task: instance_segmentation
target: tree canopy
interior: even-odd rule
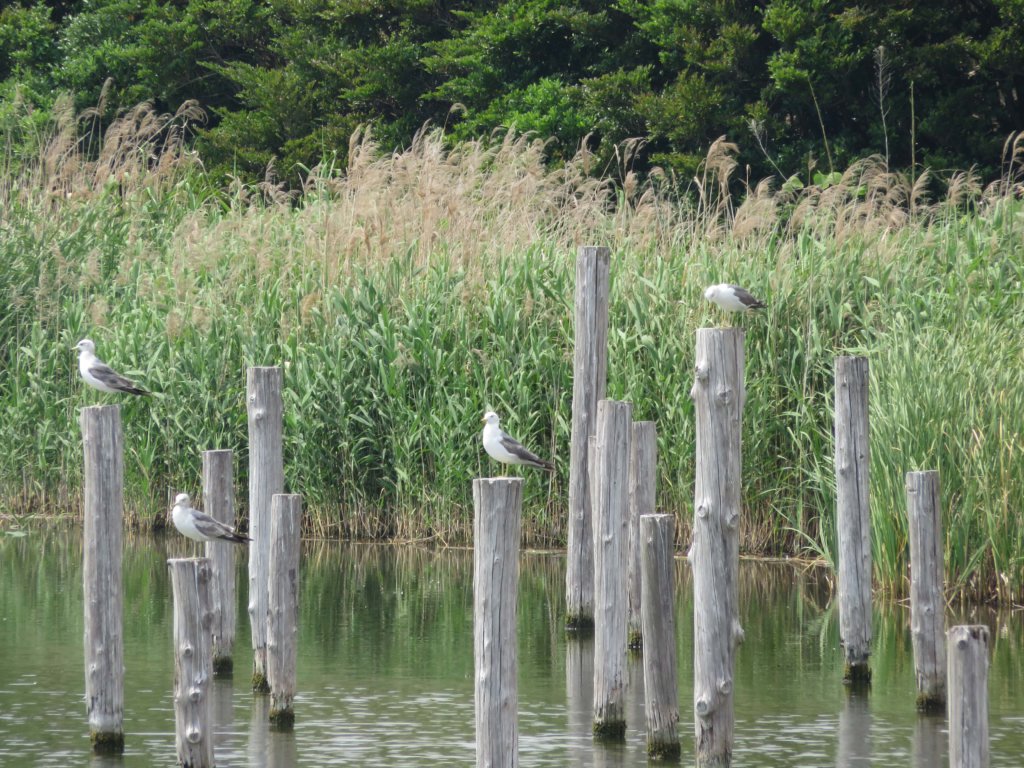
[[[691,176],[711,141],[724,134],[744,148],[741,159],[756,176],[842,169],[856,158],[879,153],[895,168],[926,166],[935,169],[978,167],[988,176],[997,173],[1006,136],[1024,126],[1024,2],[1020,0],[878,0],[870,3],[845,0],[196,0],[17,0],[0,10],[0,122],[24,119],[16,105],[30,103],[44,115],[62,91],[71,91],[80,110],[100,104],[107,115],[147,99],[168,112],[195,98],[210,116],[195,141],[208,168],[227,173],[260,176],[270,162],[290,178],[333,154],[343,161],[349,137],[359,125],[370,124],[384,146],[404,146],[426,122],[445,126],[453,140],[513,126],[551,139],[552,159],[574,153],[585,136],[598,157],[611,164],[614,145],[629,137],[645,139],[639,161]]]

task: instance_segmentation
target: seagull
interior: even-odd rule
[[[525,465],[549,471],[556,469],[553,464],[540,458],[510,436],[500,428],[498,415],[492,411],[488,411],[483,418],[485,424],[482,435],[484,449],[491,457],[502,463]]]
[[[192,508],[188,494],[182,493],[176,496],[172,512],[173,524],[185,537],[198,541],[225,541],[233,543],[243,544],[251,539],[237,532],[229,526],[204,513]]]
[[[138,396],[151,395],[151,393],[113,370],[95,355],[95,343],[89,339],[82,339],[72,349],[79,350],[79,368],[81,376],[86,383],[98,390],[109,393],[124,393]]]
[[[704,294],[705,298],[714,303],[722,309],[728,312],[735,312],[760,309],[766,308],[766,304],[758,299],[745,289],[735,285],[722,283],[708,287]]]

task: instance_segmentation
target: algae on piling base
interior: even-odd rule
[[[269,714],[269,720],[272,726],[278,730],[293,730],[294,726],[295,718],[294,710],[290,707],[281,709],[272,709]]]
[[[854,687],[865,687],[870,686],[871,680],[871,670],[867,663],[861,664],[846,664],[844,668],[843,680],[844,684]]]
[[[228,678],[233,676],[233,658],[230,656],[215,656],[213,660],[213,672],[215,676]]]
[[[624,742],[626,733],[626,724],[625,720],[613,720],[615,721],[594,722],[593,727],[593,735],[595,739],[610,741],[617,740]]]
[[[94,753],[100,755],[105,755],[120,754],[124,752],[124,733],[119,731],[117,732],[104,732],[90,731],[90,737]]]
[[[252,684],[253,692],[259,694],[269,694],[271,689],[268,681],[265,675],[259,672],[254,672],[252,676]]]

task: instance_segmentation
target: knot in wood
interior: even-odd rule
[[[200,729],[193,727],[186,730],[186,738],[189,743],[193,744],[197,744],[202,738],[202,733]]]
[[[732,688],[731,679],[727,678],[723,678],[718,682],[717,689],[720,694],[724,696],[728,696],[731,692]]]
[[[188,697],[191,702],[195,703],[199,701],[202,697],[202,691],[198,686],[194,686],[189,689]]]
[[[702,382],[707,380],[709,377],[709,367],[704,363],[700,363],[695,366],[695,376],[697,380]]]
[[[190,643],[184,643],[181,647],[181,655],[185,658],[190,658],[193,654],[194,649]]]
[[[729,529],[733,529],[737,527],[739,516],[738,512],[734,511],[731,511],[726,518],[726,525]]]
[[[713,710],[710,701],[704,697],[700,697],[695,703],[695,711],[698,716],[705,717]]]
[[[733,393],[731,389],[727,388],[722,388],[716,394],[716,399],[720,404],[725,405],[731,402],[733,397]]]
[[[702,519],[707,518],[710,512],[710,506],[706,502],[700,504],[697,508],[697,516]]]
[[[261,408],[255,408],[252,413],[254,420],[260,420],[264,418],[265,414],[265,409]]]
[[[966,649],[969,643],[967,637],[962,636],[957,639],[956,645],[958,649],[962,650]]]

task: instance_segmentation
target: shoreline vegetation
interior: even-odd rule
[[[367,128],[352,135],[347,168],[311,168],[299,193],[272,182],[216,187],[183,137],[194,106],[165,116],[142,104],[98,134],[78,131],[88,116],[61,109],[35,140],[36,156],[5,156],[0,169],[3,312],[0,316],[0,493],[10,516],[77,513],[82,460],[77,411],[82,405],[116,401],[81,386],[71,345],[90,336],[105,361],[159,395],[145,402],[124,402],[126,510],[133,525],[161,528],[175,492],[198,494],[202,449],[233,448],[237,488],[247,487],[245,368],[256,364],[284,367],[286,488],[303,494],[312,535],[466,544],[472,532],[471,478],[500,472],[480,446],[480,415],[494,408],[512,433],[557,463],[552,479],[528,474],[524,490],[524,544],[541,548],[564,544],[570,426],[574,258],[579,244],[612,248],[608,397],[633,401],[635,418],[658,421],[658,510],[676,514],[681,544],[689,540],[693,487],[693,406],[690,399],[695,328],[720,321],[701,293],[709,283],[744,284],[767,302],[768,310],[740,321],[746,329],[742,552],[756,556],[800,556],[835,563],[834,488],[832,465],[832,365],[836,354],[862,354],[870,358],[871,494],[875,586],[900,595],[907,587],[906,471],[940,469],[947,581],[953,595],[1019,604],[1024,586],[1024,215],[1019,174],[1024,138],[1007,140],[1002,177],[985,186],[968,170],[938,183],[925,172],[894,174],[876,157],[807,185],[742,182],[736,146],[720,138],[685,190],[657,171],[642,179],[630,171],[631,143],[622,145],[617,178],[593,176],[593,158],[584,149],[558,166],[547,163],[541,138],[511,133],[447,146],[439,130],[423,130],[405,151],[384,152]]]

